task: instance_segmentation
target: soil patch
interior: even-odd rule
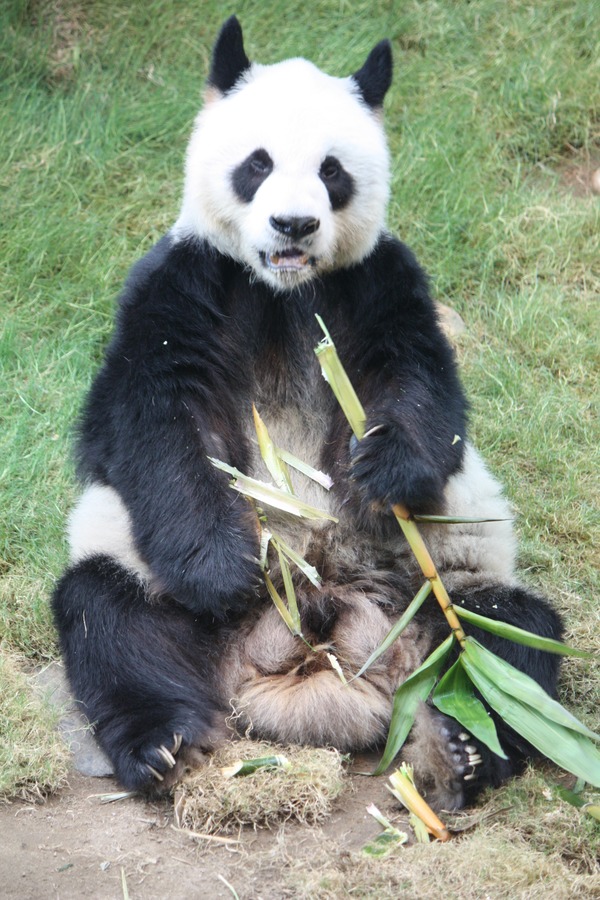
[[[124,898],[123,877],[130,899],[159,900],[170,897],[203,898],[230,898],[236,895],[242,900],[277,900],[298,895],[288,880],[292,869],[326,850],[333,863],[374,838],[381,829],[365,810],[372,801],[387,815],[406,828],[385,785],[387,778],[371,779],[355,775],[334,805],[331,816],[320,827],[289,823],[277,831],[244,829],[231,836],[237,843],[201,839],[175,828],[172,802],[147,803],[137,798],[102,804],[99,796],[120,790],[113,778],[101,779],[72,774],[67,788],[43,805],[12,804],[0,806],[0,883],[3,897],[37,900],[48,897],[66,900],[85,898]],[[354,768],[363,771],[374,765],[376,757],[356,759]]]

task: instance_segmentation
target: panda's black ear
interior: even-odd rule
[[[392,82],[393,63],[391,45],[389,40],[383,40],[373,48],[363,66],[352,76],[359,88],[361,96],[367,105],[374,109],[379,109],[383,104],[384,97]]]
[[[244,50],[242,28],[236,16],[231,16],[222,26],[213,49],[211,67],[208,79],[208,85],[215,88],[224,94],[231,90],[242,74],[249,68],[251,64]]]

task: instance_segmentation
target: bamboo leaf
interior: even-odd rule
[[[272,540],[272,534],[263,526],[261,529],[261,540],[259,554],[260,566],[263,570],[267,568],[267,562],[269,542]]]
[[[288,604],[288,608],[297,633],[301,634],[301,625],[300,618],[295,591],[289,566],[287,560],[280,550],[278,554],[282,576]]]
[[[276,453],[283,462],[300,472],[329,491],[333,485],[333,481],[330,476],[314,468],[289,452],[280,448],[276,448]]]
[[[268,591],[271,598],[282,618],[292,634],[298,636],[302,636],[300,631],[297,628],[289,611],[273,584],[266,570],[263,574]]]
[[[277,487],[286,492],[292,494],[293,490],[288,469],[278,453],[274,444],[270,437],[267,429],[254,404],[252,408],[259,449],[264,462]]]
[[[277,534],[272,534],[271,539],[273,546],[299,568],[308,579],[315,587],[320,588],[322,583],[321,577],[315,567],[311,565],[282,539]]]
[[[507,519],[497,518],[478,518],[455,516],[429,515],[416,514],[411,517],[417,522],[422,523],[455,524],[471,524],[494,523],[508,521]]]
[[[489,704],[513,729],[553,762],[596,787],[600,787],[600,753],[594,744],[582,734],[546,717],[539,708],[535,708],[506,693],[484,673],[468,659],[465,651],[463,655],[463,663],[469,675],[478,689]]]
[[[398,621],[393,626],[377,649],[373,652],[361,668],[350,680],[351,681],[363,675],[372,664],[392,645],[409,623],[431,592],[432,588],[431,584],[428,580],[424,584]]]
[[[544,637],[501,621],[494,620],[480,615],[457,604],[453,604],[456,614],[467,621],[481,629],[517,643],[555,654],[586,658],[590,658],[595,655],[589,652],[569,647],[561,642]]]
[[[454,643],[454,635],[450,634],[429,656],[420,667],[413,672],[395,692],[392,715],[386,744],[382,758],[373,774],[378,775],[385,771],[395,758],[405,741],[414,722],[419,703],[427,699],[451,650]]]
[[[452,667],[446,672],[438,684],[432,697],[432,702],[442,712],[458,721],[478,740],[486,745],[493,752],[504,759],[508,759],[499,742],[494,722],[481,702],[474,694],[472,684],[462,665],[462,657],[459,658]]]
[[[592,739],[600,740],[600,736],[594,733],[556,701],[548,695],[536,681],[493,653],[470,636],[466,639],[462,656],[463,664],[472,681],[479,686],[472,674],[473,669],[481,673],[502,691],[527,705],[535,708],[546,718]]]
[[[327,512],[308,505],[293,495],[279,489],[272,485],[247,476],[235,468],[214,458],[208,457],[211,463],[217,468],[229,474],[233,480],[229,485],[235,490],[262,503],[300,517],[312,519],[327,519],[337,523],[337,518]]]

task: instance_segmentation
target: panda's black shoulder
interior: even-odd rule
[[[117,325],[140,312],[149,313],[166,312],[170,315],[180,308],[189,316],[195,311],[217,313],[219,295],[225,280],[225,258],[206,241],[194,238],[178,240],[169,233],[163,237],[131,268],[120,297],[117,315]]]
[[[380,237],[371,253],[358,264],[337,275],[336,294],[347,325],[355,333],[360,333],[363,346],[368,342],[390,341],[394,335],[405,345],[413,339],[430,346],[433,352],[446,356],[450,350],[439,325],[436,307],[431,295],[428,277],[411,249],[397,238],[385,232]]]

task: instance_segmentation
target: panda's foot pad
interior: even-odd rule
[[[460,725],[455,728],[448,724],[444,724],[441,729],[442,736],[446,739],[452,768],[453,768],[456,781],[471,782],[478,778],[478,767],[484,761],[481,754],[471,735],[462,729]]]

